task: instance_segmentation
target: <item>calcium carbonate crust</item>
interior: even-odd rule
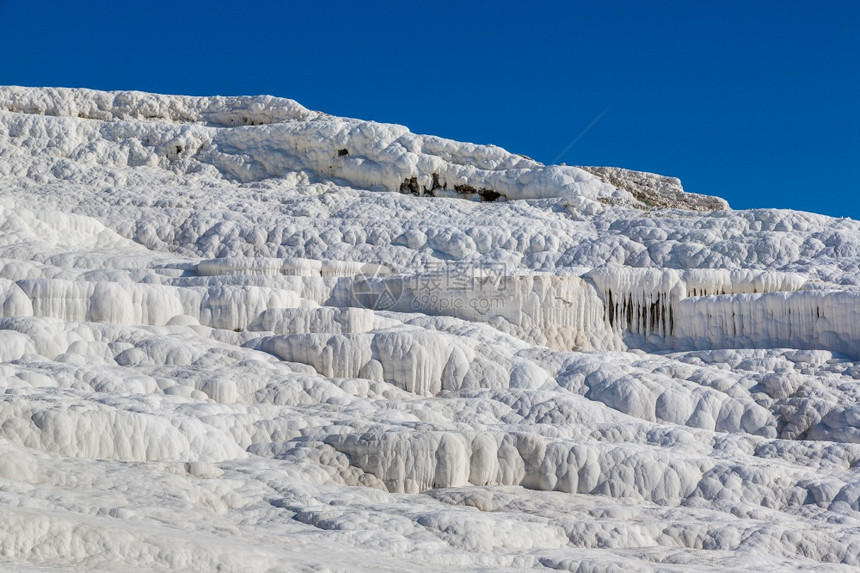
[[[546,166],[499,148],[412,134],[405,127],[333,117],[276,97],[179,97],[130,92],[0,87],[0,559],[4,570],[354,571],[549,570],[577,571],[850,570],[860,567],[860,362],[860,226],[854,221],[785,210],[732,211],[722,199],[686,193],[676,179],[613,168]]]

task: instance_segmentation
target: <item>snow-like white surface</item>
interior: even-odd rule
[[[731,211],[721,199],[685,194],[675,179],[617,169],[546,166],[500,149],[411,134],[405,127],[332,117],[279,98],[204,98],[6,87],[0,98],[0,569],[27,571],[79,569],[117,571],[465,570],[670,571],[748,569],[854,570],[860,564],[860,227],[855,221],[782,210]]]

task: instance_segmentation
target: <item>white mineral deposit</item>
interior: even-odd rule
[[[620,169],[545,165],[503,149],[410,133],[404,126],[333,117],[275,97],[180,97],[128,92],[1,87],[0,103],[0,569],[15,571],[446,571],[552,570],[577,571],[857,570],[860,555],[860,222],[777,209],[734,211],[722,199],[684,192],[678,179]],[[728,165],[713,177],[733,182]]]

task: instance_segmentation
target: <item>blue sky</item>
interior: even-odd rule
[[[782,207],[860,218],[860,26],[860,1],[717,1],[497,2],[487,5],[464,2],[200,2],[53,2],[0,0],[0,83],[139,90],[200,95],[265,93],[293,98],[308,107],[333,114],[406,124],[412,131],[501,146],[547,163],[618,166],[679,176],[689,191],[721,195],[735,208]]]

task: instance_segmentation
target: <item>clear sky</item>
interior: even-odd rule
[[[860,218],[860,0],[643,1],[497,2],[341,2],[140,2],[0,0],[0,84],[128,89],[197,95],[270,94],[294,98],[307,107],[338,115],[405,124],[413,131],[480,143],[492,143],[547,163],[618,166],[679,176],[689,191],[721,195],[735,208],[782,207]]]

